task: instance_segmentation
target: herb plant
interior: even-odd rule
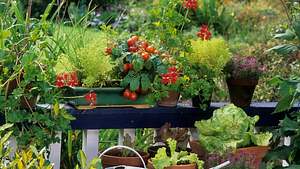
[[[255,56],[244,56],[246,57],[240,56],[235,56],[227,63],[224,69],[224,72],[230,77],[228,78],[239,79],[258,79],[261,74],[265,71],[265,67],[260,63],[259,62]]]
[[[177,143],[176,140],[170,139],[167,140],[167,141],[170,148],[170,156],[167,156],[166,149],[165,147],[158,149],[158,151],[154,158],[151,159],[153,163],[154,168],[157,169],[163,169],[167,167],[175,165],[188,164],[196,164],[198,169],[203,169],[203,166],[204,162],[198,159],[197,155],[193,153],[189,153],[186,151],[176,152]]]

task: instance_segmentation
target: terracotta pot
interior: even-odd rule
[[[263,158],[267,153],[270,148],[269,147],[261,146],[257,146],[244,148],[240,148],[231,154],[228,154],[223,157],[221,156],[218,157],[216,154],[212,155],[207,153],[205,149],[203,148],[199,142],[200,141],[192,141],[191,140],[190,145],[192,149],[192,152],[197,154],[199,158],[200,159],[205,161],[205,167],[207,168],[214,167],[209,164],[214,158],[216,162],[217,160],[224,161],[230,160],[229,161],[237,163],[247,161],[246,164],[249,165],[250,169],[259,169]]]
[[[174,165],[169,167],[163,168],[166,169],[197,169],[197,168],[196,164],[188,164],[184,165]],[[148,163],[147,168],[150,169],[154,169],[154,168],[153,164],[151,160],[149,160]]]
[[[246,107],[250,106],[254,91],[258,83],[258,79],[251,80],[247,79],[234,79],[230,78],[226,80],[229,92],[231,102],[237,106],[240,107]]]
[[[101,160],[104,168],[115,166],[124,165],[129,166],[140,167],[144,167],[142,162],[140,158],[136,156],[128,157],[122,157],[120,156],[121,152],[121,150],[119,149],[115,150],[112,150],[107,153],[107,154],[102,156]],[[142,157],[143,158],[145,163],[147,162],[149,158],[149,154],[144,152],[139,152],[139,153]]]
[[[159,106],[166,107],[176,107],[177,105],[180,94],[178,92],[170,91],[169,90],[168,97],[166,97],[161,100],[157,103]]]

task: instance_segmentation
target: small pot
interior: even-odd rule
[[[175,165],[163,168],[166,169],[197,169],[197,165],[195,164],[186,164],[182,165]],[[154,168],[153,164],[151,160],[149,160],[148,163],[147,168],[150,169],[154,169]]]
[[[258,79],[238,79],[228,78],[226,80],[229,92],[231,102],[237,106],[240,107],[248,107],[250,106],[254,91],[255,91],[256,86],[258,83]]]
[[[252,169],[259,169],[262,160],[267,153],[270,148],[266,146],[252,146],[254,147],[240,148],[236,150],[236,151],[231,154],[228,154],[224,157],[230,157],[231,161],[240,162],[236,160],[244,160],[240,158],[242,157],[246,157],[250,159],[246,159],[252,162],[248,166]],[[207,151],[201,145],[199,142],[200,141],[192,141],[191,140],[190,145],[192,149],[192,152],[197,154],[199,158],[205,161],[206,168],[214,167],[215,166],[210,166],[209,162],[211,162],[211,156],[214,160],[215,158],[218,162],[216,154],[212,155],[207,153]],[[219,158],[219,159],[223,159],[220,155]]]
[[[157,103],[159,106],[166,107],[176,107],[179,99],[180,94],[178,92],[170,91],[168,93],[168,97],[162,98],[162,100],[161,100]]]
[[[107,153],[107,154],[102,156],[101,161],[102,159],[102,164],[104,168],[115,166],[124,165],[129,166],[140,167],[144,167],[142,162],[140,158],[136,156],[126,157],[120,157],[121,151],[120,149],[115,149],[117,150],[112,150]],[[146,162],[147,162],[149,158],[149,154],[144,152],[139,152],[139,153],[142,157],[145,163]]]

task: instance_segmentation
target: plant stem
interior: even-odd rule
[[[290,16],[288,6],[287,8],[286,4],[284,0],[280,0],[280,1],[282,4],[284,8],[284,10],[287,16],[289,23],[290,26],[292,26],[292,17]]]
[[[181,29],[180,30],[180,32],[182,32],[185,25],[185,22],[187,18],[189,11],[188,9],[185,14],[184,20],[184,24],[183,22]]]

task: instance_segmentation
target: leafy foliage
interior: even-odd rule
[[[169,156],[167,156],[166,149],[165,147],[158,149],[158,151],[154,158],[151,159],[153,163],[154,168],[157,169],[163,169],[170,166],[184,164],[196,164],[198,169],[203,169],[203,166],[204,162],[198,159],[197,154],[191,153],[185,152],[187,151],[176,152],[177,142],[177,141],[172,139],[168,139],[167,141],[170,148],[170,151],[171,155]]]
[[[228,46],[225,40],[221,38],[212,38],[212,39],[208,41],[204,41],[200,39],[194,40],[193,39],[191,43],[192,47],[192,51],[191,54],[187,55],[188,60],[193,64],[197,65],[206,66],[215,74],[215,76],[220,74],[223,69],[225,65],[229,60],[231,56]]]
[[[20,146],[26,146],[30,143],[40,148],[47,146],[51,143],[58,141],[57,140],[55,131],[64,131],[69,128],[69,123],[73,118],[65,111],[60,110],[58,105],[59,97],[59,93],[52,85],[55,79],[54,66],[60,51],[56,44],[56,40],[53,36],[53,27],[52,23],[47,21],[47,19],[53,6],[54,2],[50,3],[46,9],[40,20],[23,17],[23,12],[19,5],[19,1],[7,1],[7,3],[1,5],[1,24],[0,33],[6,32],[1,41],[0,56],[1,73],[0,76],[0,111],[5,117],[6,122],[10,123],[14,123],[14,133]],[[35,104],[38,100],[39,103],[47,103],[57,108],[50,110],[36,108]]]
[[[258,116],[253,117],[249,117],[242,109],[237,107],[232,104],[228,105],[214,111],[213,117],[211,119],[198,121],[195,124],[198,130],[199,134],[199,140],[202,146],[210,153],[217,153],[222,154],[231,150],[234,150],[240,147],[245,147],[251,144],[252,142],[260,146],[267,146],[272,136],[271,133],[256,134],[254,130],[255,124],[259,118]]]

